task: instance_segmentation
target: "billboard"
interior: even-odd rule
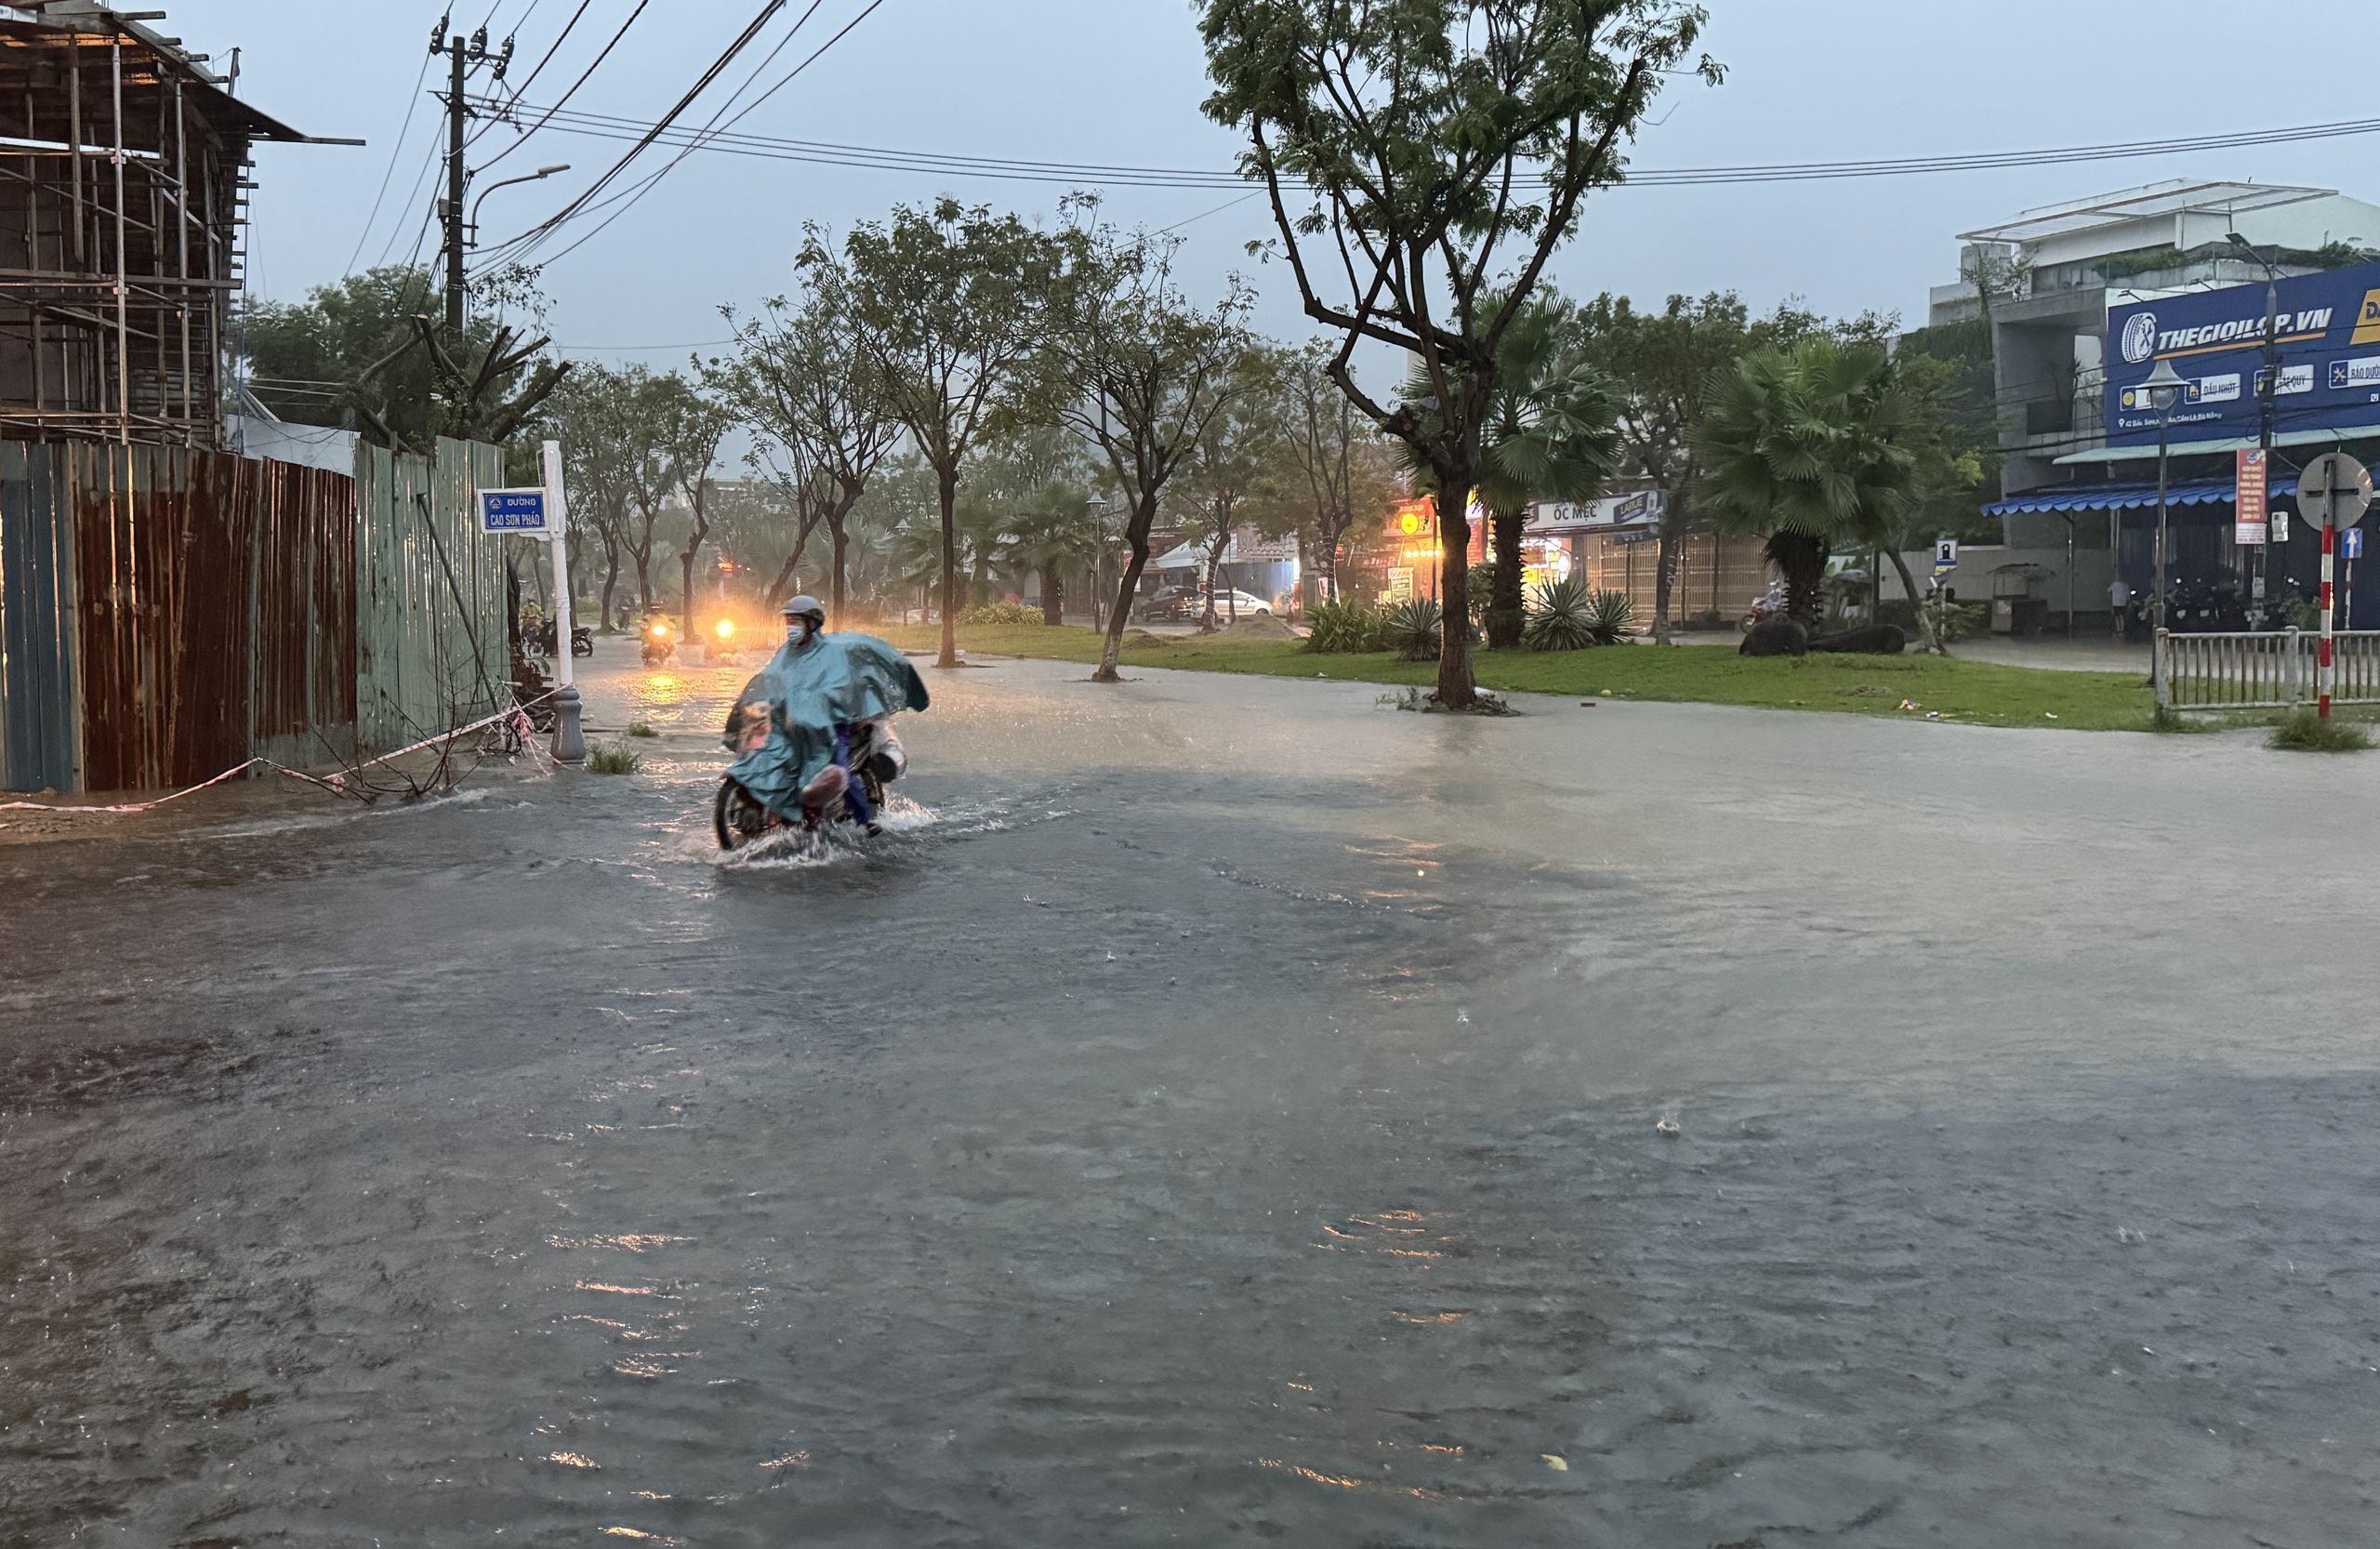
[[[2159,417],[2141,385],[2162,358],[2190,384],[2170,417],[2175,441],[2253,438],[2260,434],[2268,286],[2259,282],[2110,307],[2107,338],[2106,430],[2109,445],[2155,444]],[[2281,369],[2275,397],[2275,433],[2380,424],[2380,262],[2284,280],[2278,286]]]

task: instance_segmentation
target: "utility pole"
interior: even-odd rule
[[[471,176],[466,165],[467,129],[471,113],[466,95],[472,67],[493,60],[495,80],[502,82],[512,55],[513,40],[508,37],[501,51],[491,54],[484,26],[467,39],[461,33],[449,33],[450,16],[443,16],[433,30],[430,52],[448,58],[450,84],[443,99],[449,119],[445,195],[439,204],[445,272],[445,338],[450,354],[459,361],[465,333],[467,295],[466,254],[469,244],[465,204]]]
[[[2279,615],[2287,574],[2286,550],[2277,546],[2269,497],[2279,382],[2282,367],[2278,299],[2279,272],[2274,261],[2235,231],[2227,239],[2263,267],[2268,278],[2268,309],[2263,342],[2264,366],[2259,393],[2261,462],[2268,486],[2263,503],[2268,536],[2261,555],[2251,555],[2251,604],[2259,616]]]
[[[450,86],[447,98],[449,126],[447,163],[447,195],[442,208],[446,265],[445,331],[450,352],[459,350],[464,333],[466,296],[464,210],[468,179],[465,158],[468,111],[465,96],[469,60],[466,41],[458,33],[449,43]]]

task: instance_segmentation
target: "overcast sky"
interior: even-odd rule
[[[2294,60],[2366,59],[2380,33],[2373,0],[2163,0],[2155,7],[2065,0],[1712,0],[1708,48],[1730,70],[1724,87],[1677,80],[1633,152],[1642,168],[1916,155],[2145,139],[2359,117],[2364,111],[2282,66]],[[1188,0],[888,0],[740,127],[754,133],[902,150],[1111,165],[1228,168],[1236,142],[1201,116],[1202,58]],[[2179,176],[2306,183],[2380,197],[2380,179],[2356,175],[2376,148],[2370,137],[2148,161],[1812,184],[1612,192],[1598,196],[1555,274],[1573,294],[1737,290],[1758,308],[1795,296],[1830,314],[1887,310],[1922,322],[1928,286],[1956,279],[1956,234],[2030,207]],[[407,258],[424,223],[437,113],[418,77],[441,5],[433,0],[165,0],[168,31],[221,63],[242,47],[241,95],[312,136],[368,139],[369,148],[260,147],[251,281],[265,296],[292,299],[350,268]],[[716,309],[784,291],[802,222],[849,223],[945,191],[1049,218],[1064,188],[696,154],[600,236],[548,271],[557,339],[575,355],[669,364],[724,334]],[[759,8],[759,0],[654,0],[571,106],[649,119],[673,102]],[[1119,189],[1107,206],[1125,224],[1183,225],[1195,281],[1212,289],[1270,228],[1263,203],[1209,191]],[[483,180],[562,161],[575,172],[489,197],[483,233],[492,243],[550,213],[626,147],[546,131]],[[469,0],[457,22],[520,32],[515,83],[546,51],[580,0]],[[549,104],[636,7],[637,0],[587,0],[585,19],[524,100]],[[862,11],[867,0],[826,0],[766,78],[772,81]],[[1307,333],[1283,273],[1258,270],[1266,328],[1285,338]],[[735,86],[808,3],[799,0],[724,81]],[[515,139],[499,125],[478,145],[488,155]]]

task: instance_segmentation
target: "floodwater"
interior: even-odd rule
[[[82,839],[0,848],[0,1545],[2327,1545],[2380,1542],[2380,1075],[2369,920],[2380,857],[2380,763],[2275,756],[2248,739],[2034,733],[1705,708],[1538,700],[1506,722],[1400,714],[1360,686],[1157,673],[1106,690],[1055,664],[932,675],[937,708],[908,724],[915,810],[866,849],[720,864],[706,835],[719,718],[743,670],[592,674],[597,717],[662,730],[635,778],[494,773],[429,808],[354,814],[270,787]]]

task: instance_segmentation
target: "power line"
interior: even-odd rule
[[[501,70],[496,78],[508,94],[508,101],[517,101],[556,57],[591,5],[592,0],[582,0],[570,20],[518,86],[504,81]],[[466,143],[467,150],[474,147],[500,123],[509,122],[509,113],[500,111],[487,115],[488,122],[471,133]],[[543,0],[532,0],[531,6],[508,34],[505,46],[509,49],[517,36],[520,26],[525,25]]]
[[[425,55],[420,73],[409,100],[408,111],[396,140],[392,145],[387,168],[364,228],[359,234],[359,239],[347,269],[351,272],[376,224],[423,94],[421,88],[426,82],[429,61]]]
[[[872,0],[857,15],[771,86],[721,123],[728,113],[821,8],[824,0],[814,0],[779,43],[699,131],[676,131],[683,147],[680,154],[622,195],[591,208],[598,210],[618,203],[618,209],[548,261],[558,261],[589,242],[622,217],[682,162],[693,149],[707,142],[708,138],[739,122],[777,95],[881,7],[885,0]],[[560,221],[572,214],[569,210],[512,242],[534,246]],[[640,144],[630,156],[641,153],[648,144],[663,142],[657,135]],[[516,257],[527,248],[508,244]]]
[[[824,0],[814,0],[787,33],[704,126],[688,139],[677,156],[622,195],[595,207],[601,209],[625,200],[620,208],[548,261],[556,261],[587,244],[619,218],[708,139],[721,130],[721,120],[819,10]],[[777,94],[879,7],[883,0],[875,0],[781,79],[726,121],[729,126],[740,121]]]
[[[2062,165],[2192,153],[2380,134],[2380,119],[2363,119],[2262,130],[2030,151],[1983,152],[1897,159],[1634,170],[1620,186],[1685,187],[1845,179]],[[1004,180],[1218,190],[1246,187],[1238,173],[1202,169],[1046,162],[917,152],[734,133],[663,129],[660,143],[767,159]],[[550,115],[555,131],[611,139],[641,139],[654,128],[641,121],[577,111]]]
[[[503,245],[515,261],[533,250],[544,238],[581,212],[665,133],[705,90],[708,88],[788,1],[766,0],[758,14],[668,113],[652,126],[611,168],[546,221]],[[648,0],[640,0],[640,13]]]
[[[527,91],[555,57],[592,4],[592,0],[580,0],[580,4],[569,20],[527,76],[514,91],[515,98]]]
[[[548,120],[567,103],[604,62],[648,7],[652,0],[639,0],[635,8],[594,60],[565,91],[547,116]],[[516,151],[547,124],[546,118],[523,132],[514,144],[499,152],[481,167],[483,171],[496,165]],[[483,103],[496,108],[508,118],[518,100],[517,96],[511,104]]]

